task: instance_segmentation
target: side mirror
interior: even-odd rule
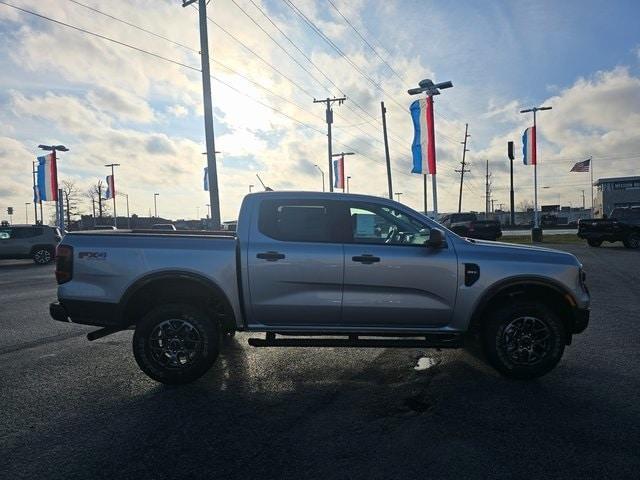
[[[429,240],[426,243],[426,247],[435,249],[443,247],[444,242],[444,237],[445,239],[444,233],[441,229],[437,228],[431,228]]]

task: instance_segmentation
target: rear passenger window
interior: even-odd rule
[[[337,212],[337,205],[333,202],[309,201],[282,201],[266,200],[261,203],[258,225],[260,232],[267,236],[277,240],[299,242],[333,242],[340,243],[344,233],[339,224]]]
[[[35,237],[41,235],[43,230],[42,227],[27,227],[25,228],[15,228],[13,232],[13,238],[30,238]]]

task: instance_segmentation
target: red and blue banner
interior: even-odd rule
[[[334,188],[341,188],[344,190],[345,175],[344,174],[344,155],[341,155],[338,159],[333,161],[334,183]]]
[[[43,156],[37,157],[38,162],[37,171],[37,187],[38,193],[37,195],[38,201],[58,201],[57,168],[55,151]]]
[[[115,191],[115,187],[114,176],[109,174],[106,178],[106,186],[105,199],[110,199],[114,198],[116,193]]]
[[[537,165],[536,152],[536,127],[534,126],[528,128],[524,131],[522,139],[523,143],[523,163],[526,165]]]
[[[429,96],[426,98],[420,99],[413,102],[410,107],[410,111],[414,127],[414,137],[411,149],[412,149],[413,164],[412,173],[431,174],[436,175],[436,160],[435,139],[434,126],[433,99]]]

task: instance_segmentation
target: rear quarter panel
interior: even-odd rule
[[[181,272],[195,274],[209,279],[219,287],[229,300],[237,321],[242,320],[238,299],[238,287],[236,265],[236,240],[232,237],[227,238],[204,236],[186,236],[154,234],[113,234],[107,232],[99,234],[68,234],[62,243],[73,246],[73,280],[58,286],[58,297],[62,299],[79,300],[112,303],[118,303],[130,287],[146,277],[164,272]]]

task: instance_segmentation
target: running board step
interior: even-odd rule
[[[264,339],[260,338],[252,338],[248,339],[249,345],[255,347],[343,347],[366,348],[459,348],[463,344],[461,335],[432,335],[414,338],[403,338],[399,339],[391,338],[366,338],[362,339],[355,335],[349,335],[348,338],[275,338],[274,334],[268,333]]]

